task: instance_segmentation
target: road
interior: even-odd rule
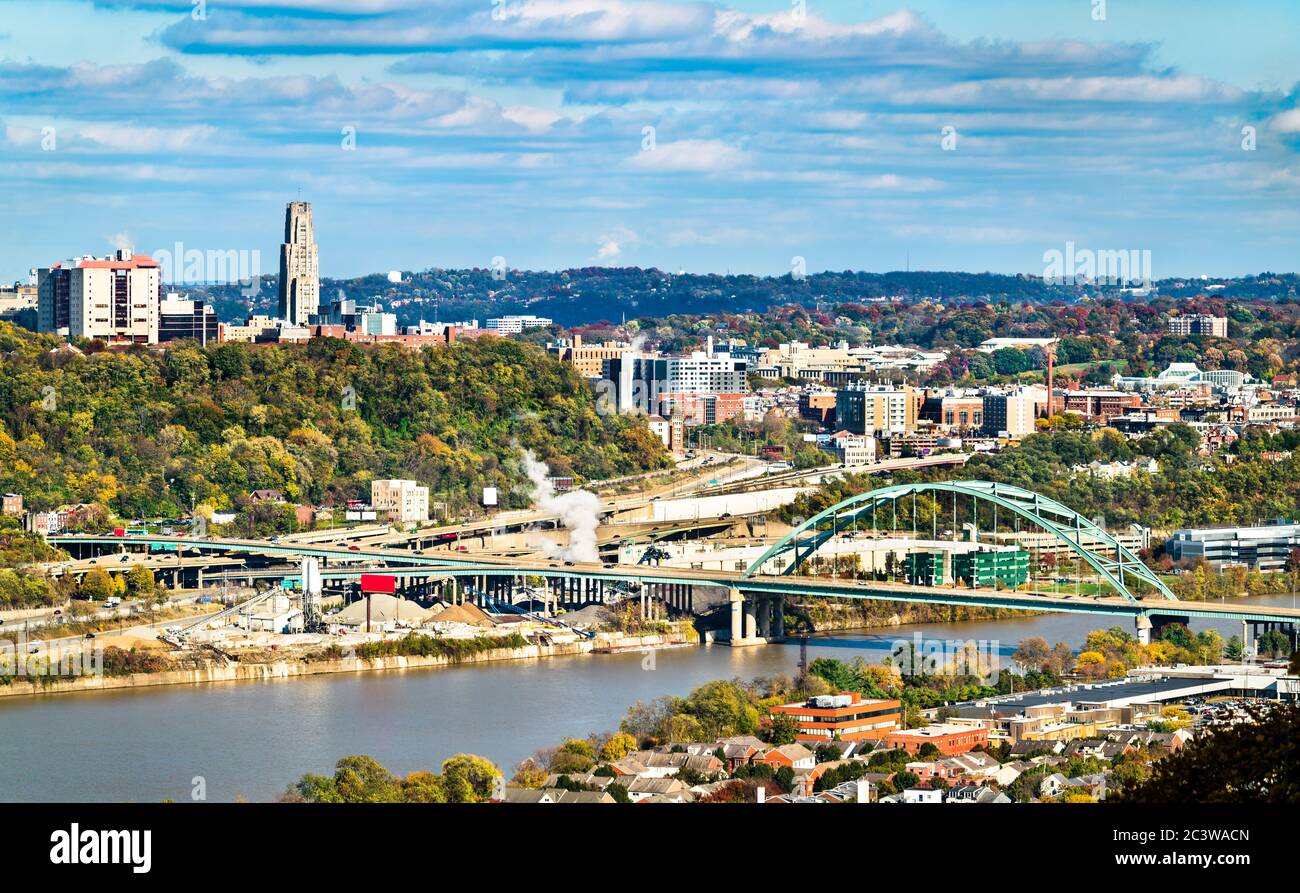
[[[737,588],[745,592],[788,596],[805,595],[917,602],[1136,617],[1152,614],[1252,620],[1300,621],[1300,609],[1249,606],[1151,599],[1135,603],[1122,598],[1093,598],[996,590],[917,586],[887,582],[842,580],[814,577],[764,575],[747,577],[741,572],[682,568],[553,561],[535,556],[490,556],[448,551],[420,554],[395,548],[278,543],[257,540],[208,538],[188,541],[194,548],[255,552],[292,557],[307,554],[337,562],[381,561],[385,566],[404,569],[403,576],[417,575],[423,570],[430,576],[451,573],[462,575],[568,577]],[[55,537],[51,540],[106,544],[171,542],[182,538],[153,536],[123,537],[80,535]]]

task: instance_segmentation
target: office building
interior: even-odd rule
[[[0,320],[4,320],[35,331],[38,326],[38,309],[37,286],[16,282],[11,286],[0,286]]]
[[[319,309],[319,277],[318,252],[314,237],[311,203],[295,201],[287,204],[285,219],[285,237],[281,247],[279,281],[279,317],[296,326],[304,326]]]
[[[1284,569],[1292,551],[1300,546],[1300,524],[1282,521],[1259,526],[1199,528],[1176,530],[1166,543],[1166,553],[1175,561],[1202,559],[1216,570],[1233,565],[1241,565],[1265,571]]]
[[[955,724],[936,724],[916,729],[899,729],[891,732],[884,737],[884,746],[893,749],[903,749],[916,755],[925,744],[932,744],[944,756],[968,752],[977,746],[987,746],[989,739],[989,729]]]
[[[1228,338],[1227,318],[1203,314],[1189,314],[1171,317],[1168,323],[1168,330],[1170,334],[1177,336],[1197,335],[1224,338]]]
[[[220,341],[220,325],[214,309],[203,301],[184,298],[171,292],[159,304],[158,342],[164,342],[191,339],[203,344]]]
[[[1091,420],[1106,422],[1113,418],[1125,415],[1131,409],[1138,409],[1142,403],[1141,397],[1136,393],[1105,389],[1087,389],[1064,392],[1063,412],[1080,414]]]
[[[342,326],[345,332],[352,332],[368,335],[392,336],[397,334],[397,318],[395,313],[384,312],[383,306],[377,303],[372,305],[362,305],[353,299],[340,298],[329,303],[317,314],[313,316],[311,324],[319,326]]]
[[[495,318],[489,318],[486,322],[486,329],[496,334],[503,336],[518,334],[526,329],[550,327],[553,323],[553,319],[529,315],[512,315]]]
[[[581,375],[588,378],[602,378],[605,360],[618,358],[633,349],[630,344],[615,342],[592,344],[585,343],[580,335],[575,335],[570,339],[559,339],[547,345],[547,349],[554,354],[562,361],[574,366]]]
[[[835,695],[817,696],[802,702],[771,706],[768,711],[772,716],[783,715],[792,717],[798,725],[796,740],[814,745],[834,740],[847,741],[883,739],[901,727],[901,703],[896,699],[866,699],[856,692],[842,692]]]
[[[946,431],[963,433],[973,431],[978,431],[984,428],[984,397],[976,393],[964,392],[954,389],[927,394],[923,402],[920,413],[921,419],[929,421]]]
[[[86,256],[37,270],[38,330],[62,335],[71,339],[86,338],[116,343],[154,343],[158,342],[161,265],[148,256],[136,255],[129,249],[120,249],[111,257],[98,258]]]
[[[388,520],[399,523],[424,522],[429,521],[429,489],[412,480],[392,479],[371,481],[371,505],[376,511],[385,515]]]

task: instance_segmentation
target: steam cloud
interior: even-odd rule
[[[583,490],[575,490],[557,496],[549,479],[550,469],[529,450],[525,450],[523,459],[525,471],[533,485],[532,498],[539,508],[556,514],[565,528],[570,531],[569,548],[563,549],[553,542],[545,541],[543,547],[549,556],[582,562],[598,562],[597,536],[600,503],[596,494]]]

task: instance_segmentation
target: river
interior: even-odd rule
[[[644,654],[590,655],[415,671],[309,677],[283,681],[228,683],[0,700],[0,801],[190,801],[193,779],[203,777],[209,801],[272,800],[305,771],[328,773],[339,756],[369,753],[396,773],[437,769],[444,758],[461,751],[482,754],[507,771],[539,748],[596,731],[614,730],[631,702],[685,692],[710,679],[794,673],[799,656],[798,642],[743,649],[717,645]],[[985,621],[823,634],[809,639],[808,656],[877,661],[889,653],[895,641],[919,634],[930,639],[997,641],[1000,654],[1008,657],[1022,638],[1034,636],[1079,647],[1088,631],[1105,624],[1105,617],[1053,614]],[[1251,604],[1292,606],[1292,595],[1252,598]],[[1227,621],[1215,624],[1225,637],[1241,631],[1238,625]]]

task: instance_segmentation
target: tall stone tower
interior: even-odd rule
[[[310,202],[293,201],[287,204],[284,242],[281,247],[279,281],[279,317],[293,324],[305,325],[310,317],[318,312],[319,300],[318,252],[315,244]]]

